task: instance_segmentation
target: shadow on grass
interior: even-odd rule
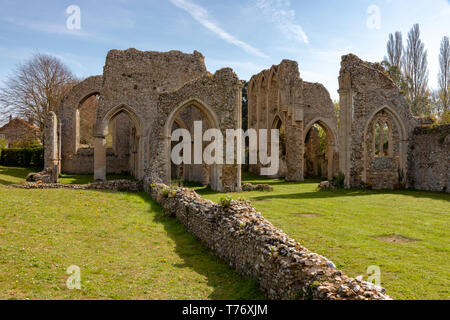
[[[152,211],[156,213],[154,217],[154,221],[163,225],[168,237],[175,242],[175,251],[179,257],[183,259],[183,263],[174,266],[178,268],[189,268],[202,275],[207,279],[209,287],[213,288],[213,291],[208,298],[215,300],[254,300],[265,299],[259,288],[257,281],[246,279],[240,276],[226,264],[213,255],[208,248],[187,231],[183,225],[176,219],[165,216],[161,207],[146,193],[140,193],[140,196],[149,204]]]
[[[344,197],[355,197],[379,195],[400,195],[417,198],[425,198],[429,199],[450,201],[450,194],[420,191],[414,190],[401,190],[397,191],[387,190],[365,190],[352,189],[348,190],[320,191],[306,192],[302,192],[286,194],[273,194],[254,197],[253,199],[258,201],[288,199],[320,199]]]
[[[67,184],[75,184],[80,185],[89,184],[94,182],[94,177],[92,174],[88,175],[65,174],[64,174],[60,174],[60,183]],[[107,180],[111,181],[112,180],[124,180],[137,181],[136,179],[129,175],[125,174],[107,174]]]
[[[277,194],[275,189],[275,194],[271,194],[255,197],[252,199],[262,201],[274,199],[318,199],[342,197],[364,196],[379,195],[401,195],[418,198],[427,198],[437,200],[443,200],[450,201],[450,194],[442,192],[441,193],[437,192],[423,191],[411,189],[405,190],[373,190],[351,189],[337,189],[339,190],[325,191],[302,192],[287,194]],[[265,183],[274,186],[287,186],[307,184],[318,184],[323,180],[319,179],[307,179],[303,182],[288,182],[284,180],[262,177],[245,171],[242,175],[243,183],[255,181],[259,183]],[[199,189],[199,194],[214,194],[215,192],[205,189]]]
[[[30,172],[34,172],[39,171],[39,169],[27,168],[10,167],[6,167],[0,166],[0,175],[8,176],[13,178],[25,180],[27,176]],[[11,185],[19,183],[17,182],[19,181],[10,180],[0,179],[0,185]]]

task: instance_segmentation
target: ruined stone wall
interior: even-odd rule
[[[417,189],[431,191],[446,192],[450,192],[450,125],[431,128],[416,128],[414,132],[413,143],[409,156],[410,169],[408,178],[410,185]]]
[[[153,123],[154,115],[159,94],[172,91],[182,86],[186,83],[201,76],[207,72],[203,57],[197,50],[192,54],[186,54],[178,51],[162,52],[154,52],[150,51],[144,52],[133,49],[126,50],[112,50],[108,53],[104,69],[104,80],[97,121],[101,122],[110,111],[119,106],[124,105],[131,108],[145,126],[142,131],[148,131]]]
[[[61,124],[61,169],[63,173],[78,174],[93,174],[93,151],[86,150],[85,146],[80,146],[81,130],[87,130],[86,126],[80,127],[80,108],[86,100],[93,99],[93,96],[101,94],[103,76],[94,76],[86,79],[74,87],[63,100],[57,111],[58,120]],[[93,119],[84,119],[91,124],[95,121],[95,115]],[[86,136],[93,136],[93,127],[89,131]],[[92,112],[87,112],[89,118]],[[96,104],[91,106],[96,108]]]
[[[320,158],[321,154],[320,153],[320,140],[319,133],[317,128],[313,127],[309,132],[306,139],[305,146],[305,177],[313,178],[322,177],[322,168],[323,170],[322,162]]]
[[[94,170],[94,148],[80,148],[75,157],[66,157],[62,162],[62,172],[68,174],[75,174],[88,175],[93,174]],[[111,147],[106,150],[106,163],[107,167],[106,169],[108,174],[130,174],[129,154],[118,155]]]
[[[205,244],[219,257],[244,276],[258,280],[261,289],[269,299],[389,299],[384,290],[369,283],[348,277],[338,270],[332,262],[324,257],[310,251],[284,233],[262,217],[249,202],[241,202],[233,201],[228,205],[223,206],[203,199],[193,191],[188,189],[173,190],[164,185],[144,183],[144,187],[159,204],[163,207],[166,214],[176,218],[193,234]]]
[[[346,176],[346,187],[358,187],[363,183],[371,182],[375,188],[393,188],[399,171],[403,172],[406,177],[409,171],[407,160],[407,155],[416,122],[412,115],[407,101],[393,81],[386,73],[381,65],[363,61],[354,55],[342,56],[339,81],[340,105],[340,130],[339,135],[340,169]],[[393,134],[390,145],[394,149],[391,154],[374,159],[374,154],[369,147],[374,144],[373,137],[373,120],[381,115],[387,117],[392,126],[391,130]]]
[[[284,59],[280,64],[253,76],[250,82],[248,93],[249,105],[248,127],[254,129],[272,129],[276,119],[281,119],[284,129],[285,138],[287,142],[286,147],[286,155],[283,161],[283,174],[288,181],[304,181],[304,158],[306,134],[315,123],[320,123],[330,137],[330,146],[329,155],[331,162],[326,171],[332,173],[337,171],[337,167],[333,165],[338,153],[337,146],[337,118],[332,101],[328,92],[323,85],[316,83],[309,83],[301,80],[297,62]],[[250,171],[259,174],[262,164],[250,166]],[[270,144],[267,149],[270,150]]]
[[[148,156],[149,134],[155,126],[160,126],[155,121],[157,113],[157,106],[159,95],[163,93],[175,90],[186,83],[207,73],[203,57],[200,53],[186,54],[178,51],[162,52],[142,52],[135,49],[128,50],[111,50],[107,56],[103,75],[104,79],[97,117],[95,133],[97,141],[98,152],[94,161],[94,175],[101,180],[105,176],[106,160],[104,154],[105,138],[109,121],[119,112],[126,112],[131,118],[136,129],[135,139],[137,151],[135,155],[135,170],[138,174],[137,178],[143,178],[145,170],[148,166],[149,154]]]
[[[180,111],[177,117],[176,121],[180,121],[183,123],[183,127],[190,132],[192,140],[194,137],[194,121],[202,122],[202,135],[211,127],[207,119],[202,113],[199,109],[193,106],[189,106]],[[193,164],[185,164],[183,167],[183,180],[186,181],[201,183],[204,185],[210,185],[210,166],[204,164],[194,164],[193,154],[191,160]],[[202,153],[206,147],[208,143],[203,141]],[[192,141],[192,147],[194,142]]]
[[[153,121],[154,125],[148,136],[149,140],[149,158],[146,173],[152,181],[170,183],[170,141],[172,124],[180,111],[187,107],[194,107],[200,110],[209,123],[211,127],[219,129],[225,138],[227,129],[240,129],[242,124],[241,83],[237,77],[231,69],[227,68],[218,71],[213,75],[209,74],[192,81],[175,91],[160,95]],[[231,165],[225,164],[212,166],[211,179],[211,187],[217,191],[229,192],[241,190],[240,165],[236,164]],[[225,142],[222,154],[226,155]]]

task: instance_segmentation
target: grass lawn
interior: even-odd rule
[[[254,206],[271,222],[311,250],[329,258],[348,275],[354,277],[362,275],[367,279],[366,271],[369,266],[376,265],[381,268],[381,280],[389,295],[396,299],[450,299],[450,194],[445,194],[415,191],[378,191],[344,190],[324,192],[315,191],[319,182],[311,180],[304,183],[288,183],[275,179],[266,179],[246,174],[243,179],[246,182],[271,184],[274,188],[274,192],[256,192],[233,194],[234,199],[244,198],[253,201]],[[415,241],[402,243],[390,243],[381,241],[376,237],[398,235]],[[204,188],[197,188],[197,192],[214,201],[218,201],[223,196]]]
[[[243,279],[214,257],[174,219],[164,217],[160,208],[145,193],[137,194],[114,192],[55,190],[24,190],[7,188],[6,185],[23,182],[28,171],[24,169],[0,167],[0,299],[185,299],[262,299],[255,282]],[[244,173],[243,182],[271,184],[276,191],[232,194],[233,199],[245,198],[253,201],[254,206],[270,221],[311,250],[332,259],[344,272],[353,277],[360,275],[367,279],[366,269],[375,264],[381,268],[381,283],[394,299],[450,299],[450,195],[416,191],[378,191],[344,190],[324,192],[315,191],[319,181],[311,180],[301,183],[289,183],[276,179],[265,179]],[[66,288],[66,270],[71,264],[81,267],[82,291],[71,291]],[[62,176],[61,183],[92,183],[92,176]],[[196,190],[206,198],[217,201],[224,195],[193,185]],[[410,242],[385,243],[378,237],[399,235]],[[109,176],[110,179],[128,178],[124,176]]]
[[[0,167],[0,299],[259,299],[264,298],[259,292],[257,283],[242,278],[212,255],[207,249],[191,236],[177,220],[164,217],[160,208],[144,193],[138,194],[115,192],[60,190],[25,190],[6,187],[11,184],[24,182],[28,169]],[[73,264],[81,268],[81,290],[70,290],[66,288],[67,268]],[[89,183],[89,177],[63,176],[63,183]]]

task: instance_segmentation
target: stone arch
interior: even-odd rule
[[[143,178],[143,165],[142,156],[143,152],[142,141],[143,129],[141,121],[136,112],[133,108],[125,104],[121,104],[110,109],[102,118],[98,118],[97,121],[95,133],[94,162],[94,180],[106,180],[107,151],[106,144],[106,137],[108,133],[110,121],[120,114],[125,113],[133,124],[135,130],[132,134],[132,159],[130,159],[130,170],[132,175],[139,179]]]
[[[361,176],[361,180],[366,183],[375,183],[374,188],[379,189],[392,189],[395,183],[398,182],[398,173],[401,172],[406,176],[407,164],[408,135],[404,124],[396,110],[387,105],[382,105],[374,110],[367,119],[364,128],[363,153],[363,166]],[[388,154],[376,157],[374,152],[375,142],[374,131],[378,122],[382,128],[386,123],[388,127],[388,139],[389,147]]]
[[[370,123],[376,115],[385,109],[392,113],[395,123],[398,127],[400,130],[401,135],[402,139],[407,139],[407,133],[406,128],[397,112],[394,109],[387,105],[384,105],[374,110],[367,119],[365,126],[365,131],[363,132],[366,132],[368,127]]]
[[[165,144],[166,170],[164,181],[166,184],[170,184],[171,176],[171,129],[179,114],[183,109],[191,106],[197,108],[208,121],[210,128],[220,129],[220,121],[215,111],[204,102],[196,98],[192,98],[181,103],[175,108],[170,113],[166,120],[163,131],[166,142]],[[222,183],[220,179],[220,165],[215,164],[210,167],[210,182],[212,190],[222,190]]]
[[[110,121],[121,112],[125,112],[129,117],[132,121],[136,128],[136,131],[137,135],[142,136],[143,132],[142,129],[142,125],[140,119],[137,115],[137,112],[131,107],[125,104],[121,104],[109,110],[105,115],[100,122],[100,129],[99,133],[101,133],[104,135],[108,134],[107,133],[108,127]]]
[[[74,149],[74,153],[77,153],[80,148],[81,140],[81,121],[80,110],[84,104],[87,100],[94,96],[100,96],[100,92],[96,90],[93,90],[93,91],[86,94],[78,104],[76,108],[75,112],[74,141],[75,144]],[[91,130],[92,130],[91,134],[93,135],[93,131],[94,129],[92,126]],[[95,115],[96,117],[97,110],[95,110]],[[95,118],[94,120],[94,125],[95,123]]]
[[[287,161],[286,157],[287,157],[286,134],[286,129],[285,124],[283,118],[280,113],[276,113],[272,122],[270,129],[276,129],[280,130],[279,135],[280,142],[279,147],[279,167],[278,174],[274,177],[280,178],[286,176],[287,172]],[[269,143],[269,149],[271,153],[271,146]],[[268,132],[271,138],[271,131]]]
[[[178,165],[174,164],[171,160],[171,179],[182,179],[186,180],[187,175],[188,177],[188,172],[189,168],[185,165],[182,164]],[[173,120],[172,130],[176,129],[180,129],[189,130],[188,125],[179,117],[178,117]],[[171,148],[172,150],[177,143],[178,142],[171,141]]]
[[[333,128],[333,125],[326,119],[322,117],[317,117],[312,120],[305,126],[304,133],[304,139],[306,139],[306,137],[310,129],[316,124],[318,124],[322,126],[326,131],[330,133],[332,139],[333,145],[336,145],[337,137],[337,132],[331,128]]]
[[[271,129],[279,129],[278,124],[281,122],[283,125],[283,121],[280,114],[278,113],[274,115],[274,118],[272,122]]]
[[[86,100],[94,95],[98,95],[101,96],[103,81],[103,76],[92,76],[82,81],[71,89],[62,101],[57,113],[58,118],[60,119],[61,127],[61,148],[62,156],[65,157],[73,155],[77,153],[79,148],[79,130],[77,118],[79,108]]]
[[[253,76],[249,83],[248,90],[248,128],[257,128],[258,118],[258,109],[257,111],[258,104],[257,99],[258,101],[258,95],[257,82]]]
[[[327,147],[326,151],[327,165],[327,176],[328,180],[333,179],[336,169],[334,163],[334,157],[336,152],[337,152],[336,148],[337,142],[337,134],[333,128],[332,124],[326,119],[321,117],[316,117],[308,123],[305,127],[303,135],[303,140],[305,143],[305,150],[306,148],[306,141],[310,132],[314,125],[318,125],[325,131],[327,138],[327,143],[326,141]],[[304,162],[304,172],[306,172],[306,162]]]
[[[267,129],[268,127],[268,81],[266,76],[262,75],[260,79],[261,79],[259,84],[258,103],[258,117],[259,129]]]
[[[275,114],[279,112],[280,100],[279,88],[277,74],[275,68],[272,68],[268,80],[269,78],[268,85],[268,109],[269,121],[270,121],[274,118]]]

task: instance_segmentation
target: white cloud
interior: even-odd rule
[[[186,0],[170,0],[171,3],[187,12],[197,21],[206,28],[213,32],[226,41],[245,50],[247,52],[255,55],[261,57],[267,58],[268,56],[263,53],[259,50],[253,47],[245,42],[238,39],[234,36],[228,33],[221,28],[210,16],[209,12],[204,8],[194,3],[190,2]]]
[[[300,42],[309,43],[309,39],[301,26],[295,22],[295,11],[291,9],[290,0],[255,0],[256,6],[263,11],[264,14],[270,17],[270,18],[277,26],[289,39],[298,41]]]
[[[79,30],[69,30],[65,24],[55,24],[43,22],[20,19],[8,17],[0,17],[0,21],[2,21],[26,28],[34,32],[37,32],[64,36],[65,35],[70,36],[77,37],[84,40],[104,43],[117,45],[118,46],[127,47],[128,43],[111,38],[96,34],[85,31],[83,29]]]

